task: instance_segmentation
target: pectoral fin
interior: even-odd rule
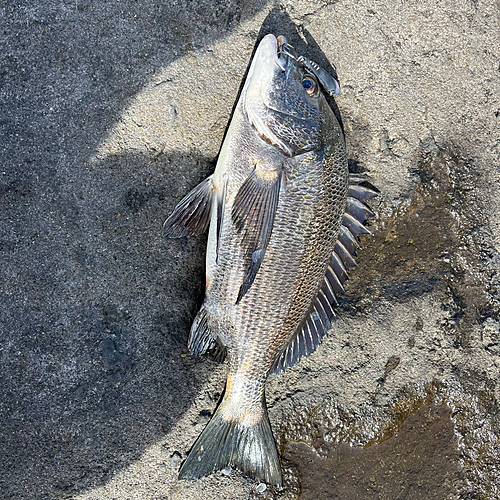
[[[164,224],[162,234],[165,236],[176,238],[191,235],[199,234],[205,231],[209,225],[211,214],[211,209],[214,196],[214,190],[211,175],[191,191],[188,195],[183,198],[175,208],[173,212],[167,219]]]
[[[250,288],[262,263],[272,232],[281,183],[282,169],[268,169],[257,165],[253,172],[243,183],[236,196],[232,211],[232,220],[241,236],[241,242],[244,252],[244,269],[245,273],[236,303],[240,301]]]

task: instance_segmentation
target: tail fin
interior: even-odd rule
[[[255,423],[250,423],[225,417],[224,407],[227,403],[223,401],[206,427],[193,446],[186,461],[181,468],[179,474],[179,479],[197,479],[229,466],[236,468],[248,475],[272,485],[282,487],[281,467],[264,400],[260,419]]]

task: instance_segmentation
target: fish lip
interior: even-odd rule
[[[282,72],[286,71],[288,62],[287,58],[282,57],[282,48],[287,45],[286,38],[282,35],[276,37],[272,34],[268,34],[261,40],[260,44],[272,44],[272,48],[274,53],[274,62],[276,66],[280,68]]]

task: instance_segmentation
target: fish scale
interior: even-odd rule
[[[192,326],[188,346],[196,356],[211,351],[221,356],[228,352],[228,375],[224,397],[209,423],[192,448],[179,473],[180,478],[195,479],[229,466],[238,468],[250,476],[277,486],[282,484],[280,463],[265,404],[265,381],[270,374],[282,371],[313,351],[326,333],[334,316],[333,307],[347,277],[345,267],[355,265],[352,255],[357,247],[356,236],[370,232],[362,225],[372,211],[363,203],[376,195],[376,190],[357,176],[349,181],[344,134],[323,93],[322,85],[328,84],[327,94],[338,93],[338,83],[308,59],[295,57],[283,37],[268,35],[259,44],[220,153],[215,172],[182,200],[164,224],[164,234],[175,237],[200,233],[210,224],[207,252],[207,284],[204,302]]]

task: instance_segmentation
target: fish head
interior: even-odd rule
[[[296,56],[292,47],[288,45],[285,37],[268,34],[262,39],[253,58],[242,93],[242,110],[257,134],[267,143],[276,148],[286,156],[291,157],[317,150],[324,146],[324,131],[327,114],[331,115],[332,111],[324,96],[318,75],[310,64],[304,63],[304,58]]]

